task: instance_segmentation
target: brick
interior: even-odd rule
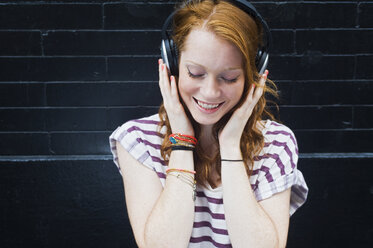
[[[0,31],[1,42],[0,45],[0,56],[23,56],[21,55],[36,56],[41,55],[41,36],[40,32],[22,32],[4,31]]]
[[[300,80],[304,79],[311,80],[339,80],[354,79],[354,67],[355,61],[354,56],[325,56],[318,52],[313,51],[301,56],[271,56],[268,67],[269,71],[269,78],[277,80]]]
[[[14,58],[0,58],[0,68],[3,68],[0,72],[0,80],[5,81],[67,81],[90,80],[103,80],[106,74],[105,59],[92,57],[90,58],[46,57],[22,58],[24,57]]]
[[[362,28],[372,28],[373,26],[373,3],[360,3],[359,8],[359,27]]]
[[[67,130],[72,131],[102,131],[106,130],[106,123],[107,119],[106,110],[103,108],[54,108],[50,109],[46,109],[46,115],[45,119],[46,125],[46,129],[49,131],[63,131]]]
[[[280,119],[283,123],[287,125],[292,129],[341,129],[352,128],[352,107],[341,107],[317,106],[313,107],[309,106],[280,106]]]
[[[348,80],[340,82],[326,81],[313,81],[303,82],[299,81],[293,82],[278,82],[277,85],[279,89],[281,97],[281,103],[288,105],[339,105],[343,104],[347,105],[356,104],[372,104],[371,89],[373,81],[346,81]]]
[[[20,133],[0,133],[0,155],[45,155],[50,154],[49,148],[48,146],[49,142],[49,138],[47,133],[24,133],[18,132]]]
[[[92,247],[96,245],[103,247],[110,242],[115,242],[114,247],[126,246],[131,247],[136,247],[127,215],[121,178],[116,167],[111,160],[80,160],[76,161],[66,160],[58,161],[0,162],[0,178],[1,182],[0,193],[2,197],[1,211],[7,214],[0,225],[6,227],[2,229],[2,244],[6,247],[14,247],[21,243],[27,243],[33,247],[47,242],[54,247],[61,248],[65,246],[74,247],[78,246],[87,247]],[[43,232],[48,226],[48,237]],[[18,238],[17,232],[25,232]],[[65,235],[61,241],[61,234]],[[82,233],[82,229],[87,231]]]
[[[163,4],[141,3],[115,3],[111,4],[104,4],[105,20],[105,29],[154,29],[161,30],[164,22],[169,14],[172,12],[175,5],[174,3],[169,4],[167,3]]]
[[[54,154],[61,155],[102,155],[110,153],[109,146],[109,137],[112,132],[51,132],[51,149]]]
[[[34,4],[0,5],[0,28],[3,29],[98,29],[102,28],[102,8],[100,4],[68,4]]]
[[[273,46],[270,50],[270,54],[289,54],[294,53],[294,32],[292,31],[283,31],[273,30],[272,32],[271,30],[273,42],[272,40]]]
[[[108,58],[108,80],[119,81],[124,81],[122,80],[129,81],[149,81],[158,80],[159,76],[158,75],[158,58],[160,58],[160,55],[156,57],[112,57]]]
[[[354,109],[354,117],[353,121],[354,125],[354,128],[372,128],[373,126],[373,107],[371,106],[355,106]]]
[[[356,26],[356,13],[357,5],[354,3],[327,3],[323,2],[313,3],[298,3],[280,2],[278,3],[259,3],[255,5],[267,22],[270,28],[274,29],[279,28],[340,28],[351,28]]]
[[[44,88],[44,84],[36,83],[0,83],[0,106],[5,107],[25,107],[44,106],[45,100]]]
[[[159,106],[149,107],[129,107],[125,106],[127,107],[122,107],[110,108],[109,107],[107,116],[108,120],[108,130],[114,131],[115,129],[123,124],[128,121],[134,119],[142,118],[143,117],[152,115],[158,113]]]
[[[47,92],[48,106],[158,106],[162,100],[158,84],[154,82],[155,83],[76,83],[72,84],[56,83],[47,85]]]
[[[371,224],[367,217],[371,215],[369,207],[372,203],[370,190],[371,180],[371,176],[373,172],[372,162],[373,158],[300,158],[298,166],[302,172],[310,189],[307,201],[291,218],[287,247],[297,247],[299,243],[305,244],[301,247],[311,248],[321,245],[325,247],[352,247],[356,245],[359,247],[369,247],[372,241],[372,237],[366,233],[369,232]],[[360,223],[353,228],[350,223]],[[348,233],[351,235],[341,235],[341,233]],[[319,222],[319,226],[314,224]],[[340,216],[346,216],[341,219]]]
[[[161,35],[159,31],[153,32],[149,31],[139,32],[124,32],[120,31],[116,32],[104,31],[72,31],[70,32],[60,31],[50,32],[44,38],[44,50],[46,55],[101,55],[105,56],[110,55],[159,55],[160,51]]]
[[[361,55],[363,56],[357,56],[357,61],[356,78],[361,79],[372,79],[373,77],[373,72],[372,68],[373,62],[373,55],[369,55],[365,56]]]
[[[0,109],[0,117],[1,115],[0,124],[0,130],[13,131],[45,131],[45,112],[41,109]]]
[[[357,30],[314,30],[300,31],[302,30],[296,32],[296,50],[298,54],[306,53],[308,51],[318,51],[324,54],[346,54],[373,53],[372,41],[373,39],[373,30]]]
[[[304,130],[295,130],[295,134],[297,138],[299,147],[299,152],[304,153],[338,153],[371,152],[371,142],[373,138],[373,130],[312,130],[308,131]]]

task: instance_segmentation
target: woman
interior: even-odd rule
[[[168,70],[162,59],[159,60],[159,84],[163,99],[159,114],[125,123],[110,135],[111,147],[115,161],[123,177],[128,214],[138,247],[173,247],[286,247],[289,222],[289,216],[304,203],[308,190],[302,175],[296,168],[298,156],[297,144],[292,131],[285,126],[274,121],[271,114],[266,110],[266,100],[263,93],[276,94],[267,78],[268,71],[260,75],[254,59],[261,42],[260,28],[252,17],[234,5],[225,1],[191,1],[179,9],[174,16],[173,39],[179,52],[178,65],[178,76],[169,75]]]

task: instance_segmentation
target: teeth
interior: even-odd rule
[[[215,108],[219,106],[219,104],[210,105],[208,104],[203,103],[199,101],[198,100],[198,105],[199,105],[204,108],[207,109],[211,109]]]

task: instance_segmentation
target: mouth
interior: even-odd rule
[[[209,111],[216,110],[220,108],[224,103],[225,102],[217,103],[209,103],[201,101],[193,97],[194,100],[198,106],[204,110]]]

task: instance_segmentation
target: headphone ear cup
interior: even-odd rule
[[[170,68],[171,75],[178,76],[178,71],[179,73],[178,66],[178,57],[179,55],[178,50],[173,40],[171,39],[170,38],[170,43],[171,55],[169,59],[170,63]]]
[[[259,49],[257,54],[256,57],[256,66],[258,71],[260,75],[263,74],[266,69],[268,64],[269,54],[261,49]]]

